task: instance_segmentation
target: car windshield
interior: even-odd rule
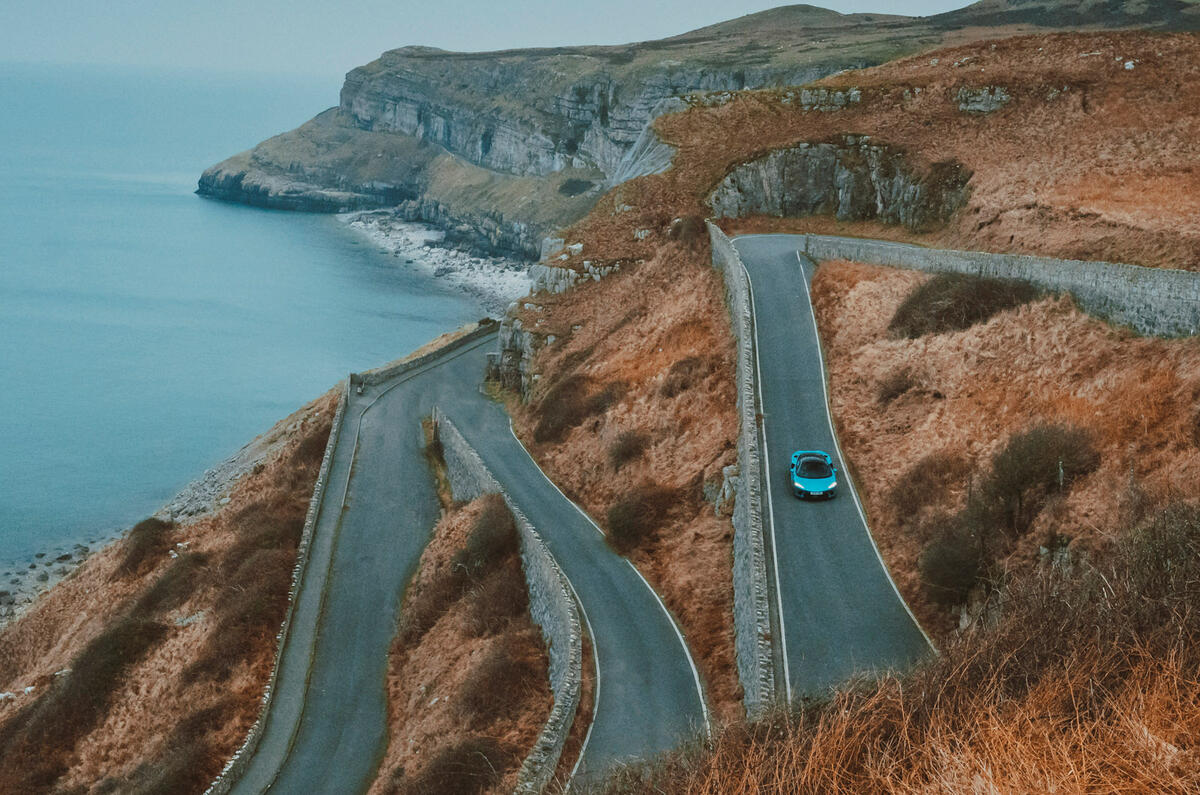
[[[824,460],[816,458],[804,458],[799,463],[798,470],[798,475],[803,478],[824,478],[829,477],[833,474],[830,467]]]

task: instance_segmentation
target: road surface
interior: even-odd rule
[[[733,240],[749,274],[753,296],[764,442],[764,471],[767,482],[764,516],[769,543],[773,542],[779,618],[783,626],[782,649],[787,673],[785,695],[790,699],[823,693],[855,674],[906,668],[933,649],[895,588],[877,552],[833,434],[826,395],[825,375],[809,293],[812,265],[804,266],[797,255],[798,237],[786,235],[748,235]],[[788,472],[791,453],[799,449],[823,449],[832,455],[839,470],[839,495],[831,501],[803,502],[792,496]]]
[[[671,748],[704,725],[704,710],[690,656],[661,604],[626,561],[608,550],[584,516],[543,476],[511,434],[504,411],[478,393],[486,352],[495,346],[494,335],[351,397],[335,452],[303,582],[262,739],[233,793],[351,793],[364,791],[373,779],[387,744],[386,678],[388,649],[395,633],[400,600],[439,514],[434,486],[423,455],[420,422],[436,404],[446,409],[544,537],[579,594],[593,634],[600,684],[594,724],[579,769],[582,774],[601,772],[615,760]]]

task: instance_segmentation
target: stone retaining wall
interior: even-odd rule
[[[814,260],[845,259],[863,263],[911,268],[924,271],[965,273],[998,278],[1019,279],[1051,291],[1071,293],[1080,308],[1119,324],[1127,325],[1141,333],[1164,336],[1196,335],[1200,330],[1200,273],[1170,269],[1158,269],[1125,264],[1064,260],[1044,257],[933,249],[895,242],[806,234],[800,249]]]
[[[333,418],[330,432],[298,546],[291,586],[288,593],[288,608],[277,638],[277,648],[271,673],[262,698],[262,707],[243,744],[234,754],[217,778],[206,791],[204,795],[225,795],[240,778],[256,749],[264,729],[274,693],[280,658],[287,640],[297,599],[296,598],[308,560],[308,552],[316,525],[335,450],[337,446],[349,397],[349,381],[342,381],[337,407]]]
[[[419,368],[441,357],[450,352],[496,332],[498,326],[496,321],[489,319],[485,322],[482,322],[472,331],[428,353],[398,363],[387,365],[360,373],[351,373],[350,378],[350,386],[356,389],[359,385],[374,386],[389,380],[407,371]]]
[[[749,280],[740,258],[725,234],[709,221],[713,264],[723,273],[732,327],[737,343],[737,379],[739,423],[738,454],[739,480],[735,482],[733,583],[734,589],[734,626],[739,678],[744,690],[744,703],[748,713],[752,715],[771,705],[777,696],[771,634],[769,589],[762,509],[762,458],[757,419],[759,410],[754,347],[754,332]]]
[[[467,500],[491,493],[500,493],[514,515],[519,533],[523,568],[529,590],[531,615],[542,631],[549,653],[549,676],[555,705],[532,750],[522,764],[516,789],[518,793],[541,793],[552,779],[574,719],[581,695],[582,679],[582,637],[580,613],[567,580],[538,533],[506,494],[477,454],[449,419],[435,408],[434,421],[437,435],[441,443],[448,476],[455,499]]]

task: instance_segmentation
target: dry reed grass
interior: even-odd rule
[[[944,648],[942,656],[906,675],[865,680],[833,696],[780,711],[754,723],[729,726],[710,741],[702,741],[648,765],[622,771],[594,791],[681,793],[958,793],[963,792],[1188,793],[1200,786],[1200,557],[1200,508],[1190,505],[1170,508],[1124,538],[1112,553],[1064,568],[1049,566],[1017,576],[992,602],[993,621]]]

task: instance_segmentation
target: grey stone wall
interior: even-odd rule
[[[350,386],[356,388],[361,384],[368,386],[374,386],[389,380],[407,371],[416,369],[440,358],[450,352],[496,332],[499,325],[491,319],[480,323],[478,327],[459,338],[426,354],[399,363],[387,365],[360,373],[351,373],[350,378]]]
[[[520,793],[541,793],[550,782],[571,728],[580,699],[582,683],[582,634],[580,613],[567,580],[538,533],[506,494],[474,450],[448,418],[435,408],[434,419],[451,487],[456,499],[467,500],[491,493],[501,493],[514,516],[520,536],[523,569],[529,590],[531,616],[541,629],[549,651],[549,677],[554,700],[552,711],[532,750],[523,762],[516,791]]]
[[[1170,269],[1158,269],[1125,264],[1063,260],[1044,257],[933,249],[893,242],[818,235],[803,235],[802,250],[812,259],[846,259],[864,263],[902,267],[925,271],[965,273],[998,278],[1019,279],[1051,291],[1070,293],[1081,309],[1149,335],[1172,336],[1195,335],[1200,331],[1200,273]]]
[[[724,275],[727,300],[737,347],[736,371],[739,420],[738,465],[740,476],[734,483],[734,559],[733,566],[735,642],[739,678],[744,690],[744,703],[748,713],[755,714],[775,702],[776,692],[771,634],[769,589],[762,509],[762,459],[757,419],[758,410],[752,309],[748,276],[735,249],[721,230],[709,221],[708,225],[714,266]]]
[[[281,655],[288,636],[296,603],[296,595],[308,561],[308,554],[327,482],[334,453],[337,446],[349,397],[349,381],[342,381],[338,403],[332,422],[331,429],[310,502],[298,547],[291,585],[288,594],[288,608],[277,638],[277,646],[272,669],[262,700],[262,707],[243,744],[228,762],[217,778],[206,791],[205,795],[225,795],[239,779],[254,753],[261,738],[274,693]]]

